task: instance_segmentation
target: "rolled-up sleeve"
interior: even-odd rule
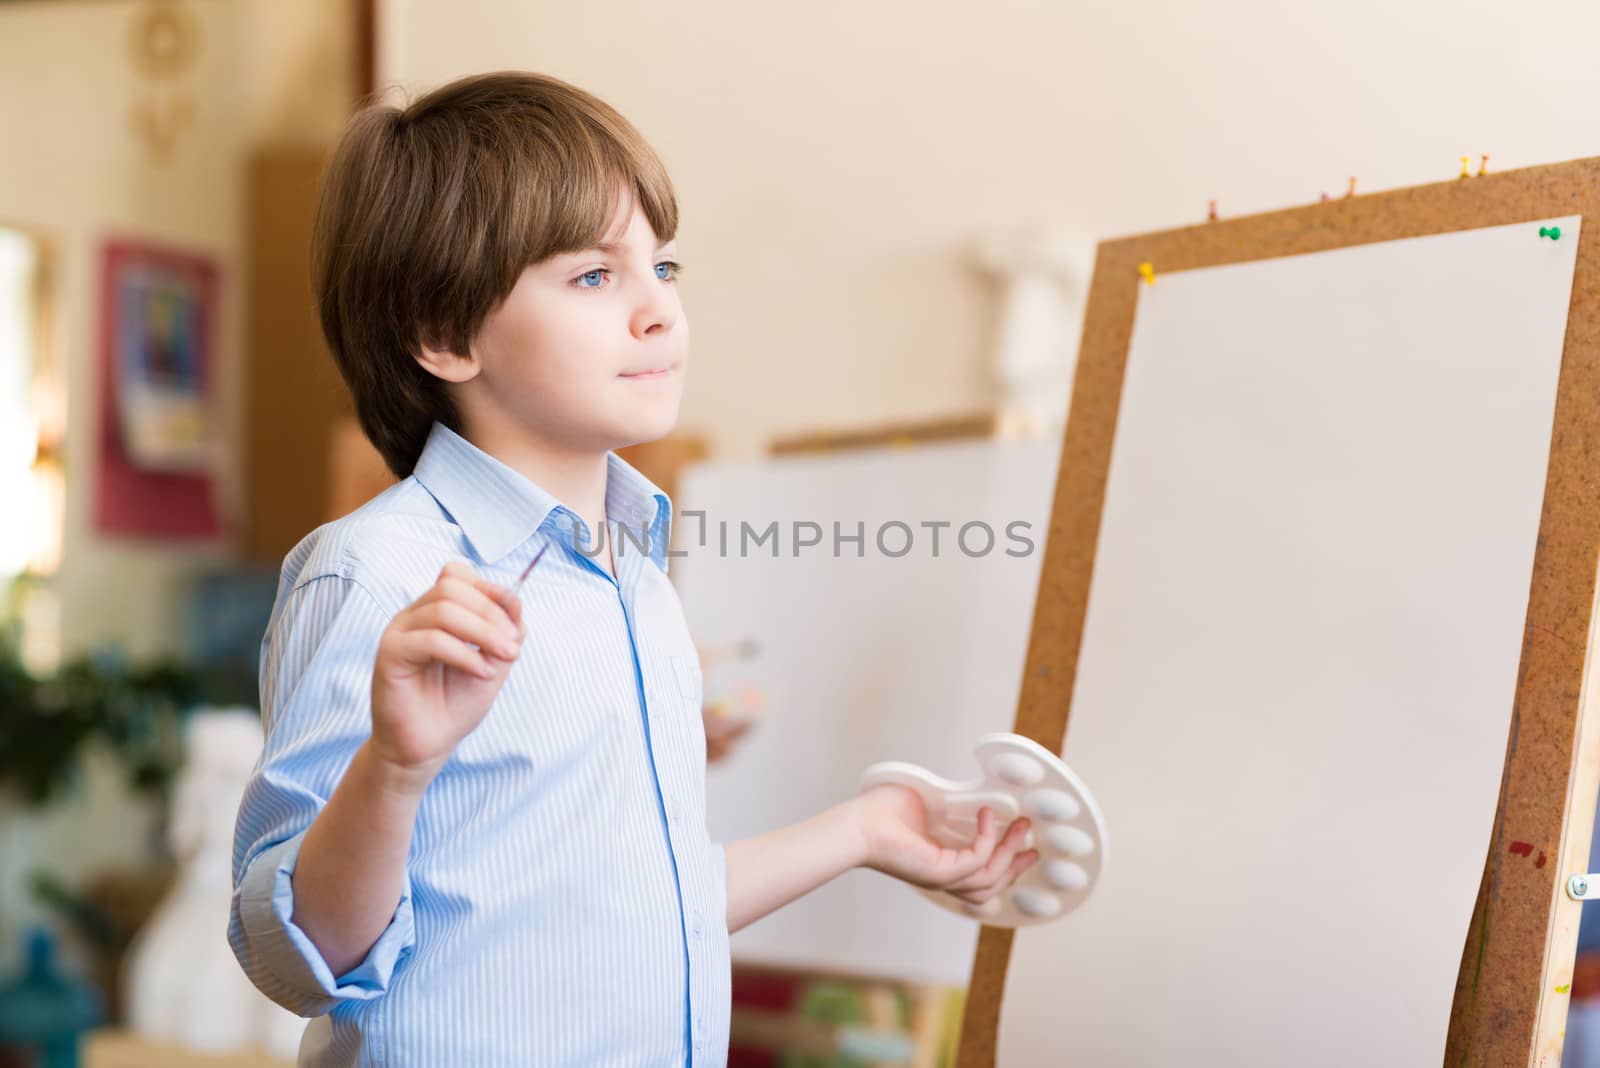
[[[233,855],[233,893],[228,932],[229,943],[249,979],[272,1001],[306,1018],[330,1012],[341,1002],[381,996],[415,943],[409,872],[395,914],[363,960],[345,974],[336,977],[304,931],[295,922],[292,877],[304,836],[370,732],[370,686],[376,648],[389,616],[358,583],[335,575],[311,580],[293,591],[275,613],[261,654],[262,713],[267,741],[243,797],[236,824]]]
[[[334,977],[325,961],[303,930],[292,921],[293,905],[291,878],[303,836],[303,832],[260,853],[248,868],[237,890],[235,912],[240,936],[234,948],[247,947],[264,977],[278,988],[269,990],[258,978],[256,983],[274,1000],[302,1016],[316,1016],[330,1011],[340,1000],[373,998],[386,991],[399,959],[414,943],[409,878],[405,882],[394,917],[361,963],[340,977]]]

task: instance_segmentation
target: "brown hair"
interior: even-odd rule
[[[630,193],[662,242],[676,235],[678,205],[665,167],[639,133],[611,106],[566,82],[533,73],[501,72],[468,77],[435,89],[406,107],[372,106],[352,119],[324,173],[312,238],[312,276],[323,330],[352,396],[362,428],[396,476],[410,475],[435,419],[459,431],[459,417],[442,381],[416,363],[421,345],[463,354],[488,314],[510,293],[525,267],[557,254],[584,249],[603,239],[622,195]]]

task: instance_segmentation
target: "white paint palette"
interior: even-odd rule
[[[863,775],[861,790],[892,783],[917,791],[925,807],[929,835],[946,846],[963,849],[976,838],[978,811],[987,806],[993,811],[1001,832],[1013,820],[1026,815],[1032,823],[1022,849],[1038,848],[1041,856],[1010,888],[981,905],[970,904],[942,891],[922,890],[923,895],[945,908],[995,927],[1027,927],[1060,918],[1082,903],[1092,891],[1105,864],[1107,838],[1101,811],[1087,788],[1057,755],[1028,738],[1006,732],[982,736],[974,750],[983,777],[967,782],[950,782],[912,763],[888,762],[871,765]]]

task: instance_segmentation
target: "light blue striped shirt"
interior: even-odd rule
[[[727,1059],[730,995],[725,856],[706,832],[700,668],[678,598],[666,575],[672,503],[651,482],[611,452],[605,506],[618,579],[583,554],[595,545],[587,524],[543,489],[437,423],[413,474],[350,515],[316,530],[289,553],[262,653],[261,689],[266,744],[241,805],[235,836],[229,941],[250,979],[274,1001],[314,1020],[301,1047],[301,1066],[723,1065]],[[509,586],[538,549],[552,547],[521,589],[526,635],[519,658],[484,721],[463,740],[422,797],[401,899],[391,922],[361,963],[337,978],[294,923],[291,875],[303,836],[370,732],[370,679],[380,636],[392,617],[430,588],[447,562],[466,559],[485,577]]]

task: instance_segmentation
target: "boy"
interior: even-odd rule
[[[970,849],[942,849],[927,836],[914,792],[880,788],[791,827],[725,847],[706,838],[700,668],[666,569],[671,502],[612,450],[670,432],[686,376],[688,331],[675,281],[676,200],[662,164],[633,128],[606,104],[556,79],[507,72],[456,81],[402,109],[374,107],[355,118],[329,165],[315,227],[313,272],[322,323],[366,433],[402,481],[355,512],[310,534],[287,558],[261,661],[267,742],[238,816],[229,940],[252,981],[295,1013],[328,1019],[307,1029],[301,1065],[722,1065],[727,1057],[730,933],[855,866],[866,866],[980,903],[1013,881],[1038,855],[1021,851],[1025,819],[1003,834],[987,811]],[[509,588],[541,551],[539,565],[519,588]]]

